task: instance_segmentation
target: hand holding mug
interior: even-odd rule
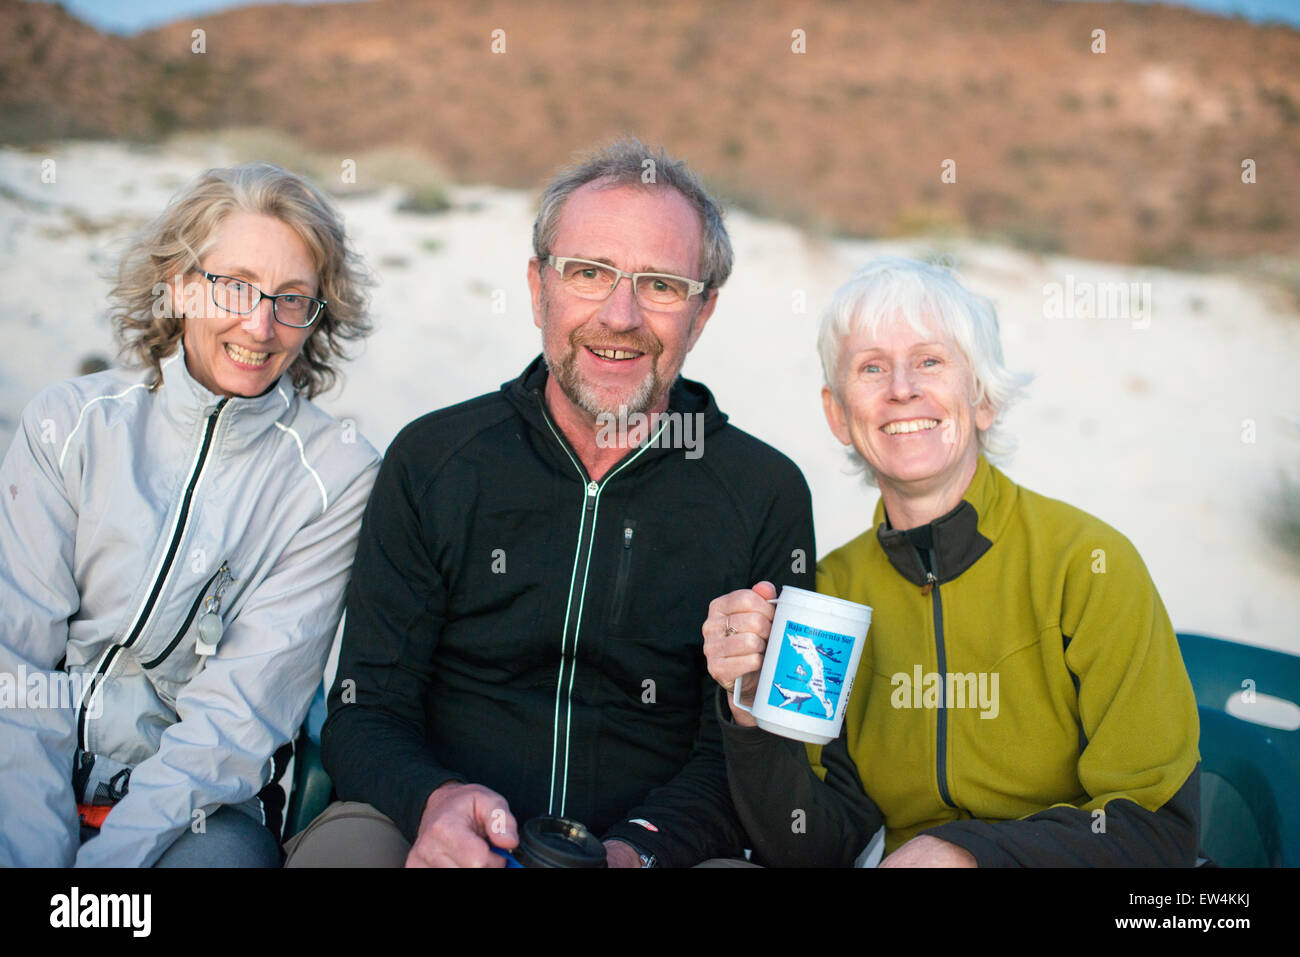
[[[788,585],[784,586],[779,600],[766,597],[775,591],[765,582],[755,589],[735,592],[714,601],[704,630],[710,674],[725,687],[728,677],[734,682],[729,700],[736,723],[809,743],[824,744],[838,737],[868,631],[872,609],[862,604]],[[750,698],[750,705],[742,702],[742,695]],[[754,668],[760,668],[755,682]]]
[[[710,675],[727,691],[729,703],[736,678],[743,678],[742,697],[752,701],[775,611],[772,600],[776,598],[776,587],[769,582],[761,581],[751,589],[741,589],[716,598],[710,603],[708,616],[702,628],[705,654]],[[753,727],[756,723],[755,718],[732,702],[732,714],[739,725]]]

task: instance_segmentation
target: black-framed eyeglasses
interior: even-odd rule
[[[327,301],[297,293],[267,294],[245,280],[234,277],[212,274],[196,267],[197,271],[212,284],[212,298],[215,305],[231,313],[240,314],[251,313],[263,299],[271,299],[273,317],[278,323],[295,328],[305,328],[310,326],[319,316]]]
[[[671,274],[628,272],[604,263],[577,258],[549,255],[547,261],[559,274],[566,289],[580,298],[601,302],[611,295],[620,280],[625,277],[632,282],[635,298],[646,308],[661,311],[673,311],[684,307],[690,297],[702,293],[706,286],[704,282]]]

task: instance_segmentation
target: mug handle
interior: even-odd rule
[[[733,689],[732,700],[733,704],[740,709],[752,715],[753,711],[751,707],[745,705],[739,700],[739,696],[743,680],[743,676],[736,678]]]
[[[740,702],[739,697],[744,675],[735,679],[732,695],[732,700],[735,706],[749,714],[753,715],[753,711],[751,707],[747,706]],[[767,599],[770,604],[776,605],[779,599]]]

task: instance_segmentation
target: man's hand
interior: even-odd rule
[[[621,841],[611,839],[603,843],[606,850],[607,866],[611,868],[641,868],[640,853],[626,843]]]
[[[741,589],[716,598],[710,604],[708,617],[702,628],[705,654],[710,675],[728,692],[728,701],[737,724],[752,727],[757,723],[752,715],[736,706],[730,697],[736,678],[743,677],[741,697],[752,705],[752,701],[775,611],[769,600],[777,596],[774,584],[763,581],[756,584],[753,590]]]
[[[510,851],[518,845],[517,825],[504,797],[481,785],[448,782],[433,790],[426,802],[416,840],[407,857],[405,867],[505,867],[505,859],[490,850],[490,844]]]
[[[884,859],[878,867],[973,868],[979,866],[976,860],[968,851],[953,844],[931,836],[921,834],[910,840]]]

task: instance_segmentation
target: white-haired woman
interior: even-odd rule
[[[344,342],[367,334],[363,274],[330,202],[301,178],[268,163],[208,171],[174,199],[124,257],[113,294],[115,330],[137,372],[111,370],[50,386],[32,401],[0,469],[0,483],[7,491],[0,523],[0,674],[24,676],[23,701],[0,711],[0,866],[279,866],[274,756],[292,740],[317,686],[342,607],[361,517],[379,462],[372,447],[308,401],[332,382]]]
[[[807,746],[758,730],[751,715],[736,708],[723,724],[731,790],[760,861],[771,864],[850,864],[881,824],[886,830],[884,866],[1193,864],[1198,842],[1198,722],[1193,694],[1167,614],[1138,553],[1123,536],[1088,514],[1018,486],[985,458],[1001,445],[996,422],[1023,385],[1004,367],[995,310],[943,267],[889,257],[867,265],[837,292],[820,329],[825,415],[834,435],[861,456],[881,493],[873,528],[823,559],[818,566],[818,591],[873,606],[873,618],[840,738],[824,747]],[[710,672],[725,690],[744,675],[751,696],[773,617],[770,583],[716,598],[703,629]]]

